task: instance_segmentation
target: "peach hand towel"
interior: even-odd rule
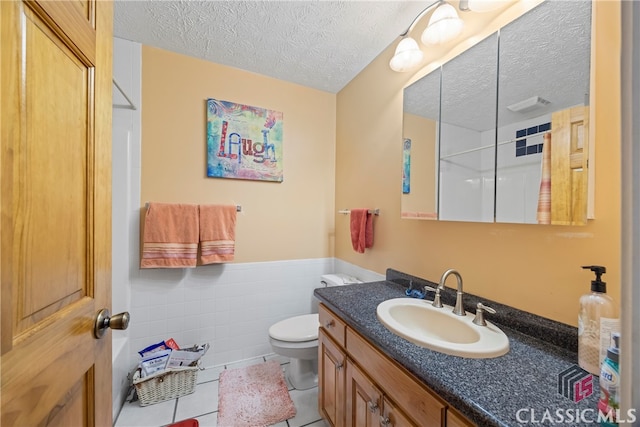
[[[366,248],[371,248],[373,244],[373,220],[372,216],[368,211],[368,209],[351,209],[350,214],[350,227],[352,246],[355,251],[359,253],[364,253]]]
[[[145,216],[141,268],[174,268],[195,267],[197,262],[198,234],[198,205],[177,204],[149,203]]]
[[[235,247],[236,206],[230,205],[200,205],[200,261],[203,265],[207,264],[218,263],[233,261],[234,257]]]
[[[539,193],[539,197],[537,209],[537,222],[540,224],[551,224],[551,133],[545,133],[543,137],[543,150],[542,155],[541,178]]]

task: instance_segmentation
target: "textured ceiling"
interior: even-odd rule
[[[176,52],[333,93],[337,93],[402,33],[421,10],[433,3],[433,0],[421,1],[307,1],[301,0],[281,1],[233,0],[221,1],[115,0],[114,33],[116,37]]]
[[[585,96],[589,94],[591,23],[591,2],[576,1],[548,0],[502,29],[499,36],[499,97],[498,102],[499,126],[518,122],[585,102]],[[442,121],[470,129],[482,131],[496,127],[496,107],[495,103],[498,36],[494,35],[443,65],[442,98]],[[404,110],[428,118],[437,119],[440,105],[440,83],[439,74],[437,70],[405,89]],[[526,113],[515,113],[505,109],[508,105],[525,100],[534,96],[539,96],[551,102],[548,106]]]

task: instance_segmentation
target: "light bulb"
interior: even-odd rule
[[[441,44],[453,39],[461,33],[464,26],[463,20],[459,18],[457,13],[454,7],[447,3],[443,3],[434,11],[430,18],[429,23],[422,35],[421,39],[424,44]]]
[[[404,37],[399,43],[389,64],[391,69],[398,72],[404,72],[410,70],[421,62],[424,55],[417,43],[412,37]]]

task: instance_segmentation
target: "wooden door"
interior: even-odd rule
[[[341,427],[344,425],[345,401],[344,391],[345,387],[345,371],[344,367],[346,359],[345,353],[329,337],[323,328],[319,328],[319,355],[318,378],[318,406],[321,416],[334,427]]]
[[[551,223],[558,225],[583,225],[587,224],[588,158],[589,130],[589,106],[577,106],[552,113],[551,152]]]
[[[380,425],[380,421],[381,393],[372,381],[349,359],[347,360],[346,381],[346,427],[375,427]]]
[[[0,179],[1,219],[0,225],[1,251],[1,421],[4,426],[111,426],[111,333],[99,341],[93,337],[94,320],[98,309],[110,306],[111,282],[111,87],[112,63],[112,3],[107,1],[10,1],[0,1],[1,67]]]

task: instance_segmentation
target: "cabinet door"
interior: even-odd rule
[[[405,414],[410,414],[416,425],[423,427],[441,427],[444,423],[446,406],[442,400],[417,381],[396,363],[383,354],[357,333],[350,328],[347,328],[346,337],[346,347],[351,359],[357,361],[360,367],[375,380],[376,385],[401,406]]]
[[[384,397],[383,400],[382,414],[380,418],[380,425],[384,427],[418,427],[416,424],[412,423],[408,417],[392,402],[388,398]]]
[[[345,402],[345,353],[340,347],[336,345],[323,329],[319,328],[319,335],[318,386],[318,406],[321,416],[334,427],[342,427],[344,424]]]
[[[346,427],[370,427],[379,426],[380,418],[381,393],[371,380],[350,360],[347,360],[346,381]]]

